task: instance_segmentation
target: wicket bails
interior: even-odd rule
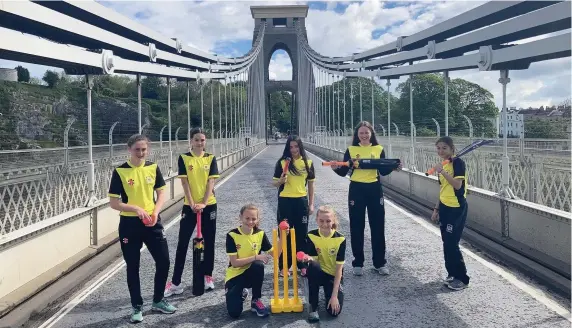
[[[278,263],[279,259],[277,247],[278,245],[278,236],[277,229],[273,229],[274,282],[274,298],[271,299],[271,313],[292,312],[303,312],[303,305],[302,301],[298,296],[298,279],[296,253],[296,248],[295,229],[291,227],[290,231],[292,259],[293,283],[293,298],[290,298],[288,288],[288,281],[287,244],[286,230],[281,230],[281,236],[280,240],[283,257],[283,298],[279,298],[279,272]]]

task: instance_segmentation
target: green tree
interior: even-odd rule
[[[141,89],[142,97],[147,98],[156,99],[160,98],[159,97],[161,86],[161,81],[159,77],[153,76],[149,76],[144,78],[143,78],[141,82]]]
[[[570,137],[566,131],[567,126],[570,126],[570,121],[565,119],[551,120],[527,119],[529,120],[525,120],[524,131],[525,138],[553,139],[565,139]]]
[[[26,82],[26,83],[30,81],[30,75],[29,70],[21,66],[17,66],[15,69],[17,70],[18,80],[18,82]]]
[[[49,70],[47,70],[44,75],[43,77],[43,81],[45,81],[48,85],[50,88],[54,88],[58,83],[60,81],[60,77],[57,72]]]
[[[431,73],[415,75],[404,82],[399,84],[396,90],[400,95],[395,115],[392,109],[392,120],[400,125],[400,130],[406,134],[410,134],[410,92],[410,79],[413,85],[413,121],[419,134],[421,127],[434,131],[436,127],[432,117],[439,121],[444,134],[444,110],[445,106],[444,81],[440,74]],[[476,84],[462,79],[454,79],[449,84],[449,130],[451,135],[468,135],[469,129],[463,115],[465,115],[471,120],[475,136],[484,135],[490,137],[494,136],[495,128],[490,119],[498,116],[498,111],[493,101],[493,96],[490,92]]]

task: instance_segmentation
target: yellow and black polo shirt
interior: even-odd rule
[[[191,196],[195,203],[202,203],[207,187],[208,179],[220,177],[218,170],[217,162],[215,156],[212,154],[204,152],[202,156],[198,157],[191,152],[188,152],[179,156],[178,163],[178,178],[187,178],[191,191]],[[213,191],[205,205],[211,205],[216,203],[216,199]],[[184,204],[189,206],[190,202],[185,198]]]
[[[254,228],[251,234],[246,234],[238,227],[229,232],[226,237],[226,249],[227,255],[236,255],[238,259],[250,257],[257,255],[262,251],[269,253],[274,250],[264,231],[258,228]],[[229,265],[226,271],[225,283],[231,279],[237,277],[249,268],[250,264],[244,266],[239,268],[232,267],[229,261]]]
[[[466,201],[467,187],[466,181],[467,179],[467,175],[465,163],[461,158],[453,157],[448,164],[444,165],[443,168],[447,173],[457,179],[462,179],[462,185],[459,190],[455,190],[451,184],[439,173],[440,195],[440,202],[449,207],[460,207]]]
[[[165,188],[165,181],[157,164],[149,161],[146,161],[137,167],[128,161],[113,170],[108,196],[121,199],[124,204],[133,205],[140,207],[145,210],[150,215],[155,208],[154,190],[161,190]],[[121,212],[120,215],[125,216],[137,216],[136,212]]]
[[[279,188],[279,197],[298,198],[307,196],[307,191],[306,189],[307,181],[315,181],[315,172],[312,160],[308,159],[307,160],[309,172],[307,170],[303,158],[299,157],[298,159],[292,161],[291,164],[297,169],[297,174],[294,174],[291,169],[288,170],[286,183]],[[284,158],[276,163],[273,179],[275,180],[279,180],[282,174],[285,162]]]
[[[344,264],[345,260],[346,240],[344,236],[334,229],[330,236],[325,236],[320,233],[319,229],[308,231],[307,238],[307,245],[308,255],[313,257],[314,260],[318,260],[321,268],[325,272],[335,277],[336,267],[337,264]]]
[[[385,158],[385,154],[382,145],[375,145],[363,146],[359,143],[358,146],[349,146],[344,156],[344,161],[348,161],[351,159],[374,159]],[[370,183],[378,181],[378,170],[374,169],[361,169],[353,169],[351,175],[350,180],[355,182]]]

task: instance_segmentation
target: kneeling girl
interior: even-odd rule
[[[345,259],[346,241],[344,236],[336,230],[339,224],[335,211],[330,206],[322,206],[317,210],[316,220],[319,228],[308,232],[307,236],[308,262],[307,274],[309,294],[309,301],[311,308],[309,318],[310,323],[319,321],[318,308],[319,287],[323,285],[325,297],[327,302],[327,312],[333,316],[338,316],[342,309],[344,296],[342,288],[343,282],[343,267]]]
[[[269,309],[261,302],[261,291],[264,278],[264,265],[268,263],[272,258],[273,247],[264,231],[259,228],[259,209],[251,203],[242,207],[240,214],[240,219],[241,225],[228,233],[226,239],[226,251],[229,257],[229,265],[226,271],[225,286],[225,292],[227,309],[230,316],[237,319],[243,311],[243,303],[248,296],[248,292],[246,288],[252,288],[252,292],[251,311],[262,317],[269,315]],[[281,252],[280,243],[277,250],[279,255]],[[266,254],[261,254],[262,250]]]

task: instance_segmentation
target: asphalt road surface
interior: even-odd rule
[[[382,327],[386,328],[433,327],[495,327],[544,327],[549,328],[570,327],[568,302],[546,292],[539,286],[466,245],[463,253],[472,279],[470,288],[456,292],[450,291],[441,283],[445,274],[441,241],[437,227],[423,219],[413,216],[386,200],[386,228],[389,276],[382,276],[372,271],[370,233],[366,224],[365,261],[364,276],[353,276],[351,268],[351,246],[348,239],[345,269],[345,303],[340,317],[333,319],[326,314],[322,290],[320,308],[321,325],[329,327]],[[223,280],[228,261],[225,251],[225,234],[239,224],[238,217],[240,206],[251,201],[260,207],[262,216],[261,226],[270,236],[276,221],[277,191],[271,184],[274,165],[282,151],[282,146],[271,146],[258,155],[216,189],[218,204],[217,240],[215,260],[215,290],[193,298],[190,288],[192,277],[192,250],[189,250],[183,278],[186,288],[183,294],[168,298],[179,310],[171,316],[150,311],[154,270],[153,260],[146,249],[141,252],[141,277],[144,306],[144,320],[138,327],[311,327],[307,320],[307,313],[272,314],[266,318],[260,318],[249,312],[249,299],[244,305],[245,311],[238,320],[232,320],[226,313]],[[126,282],[125,268],[121,259],[112,264],[76,294],[35,316],[26,327],[63,328],[130,327],[129,319],[131,308]],[[341,232],[350,238],[347,205],[348,180],[333,173],[330,168],[319,165],[321,160],[312,155],[317,175],[315,207],[331,203],[340,215]],[[177,242],[179,224],[176,219],[166,232],[171,256],[171,276]],[[272,262],[266,266],[263,300],[267,305],[272,295]],[[310,229],[316,228],[315,215],[310,218]]]

